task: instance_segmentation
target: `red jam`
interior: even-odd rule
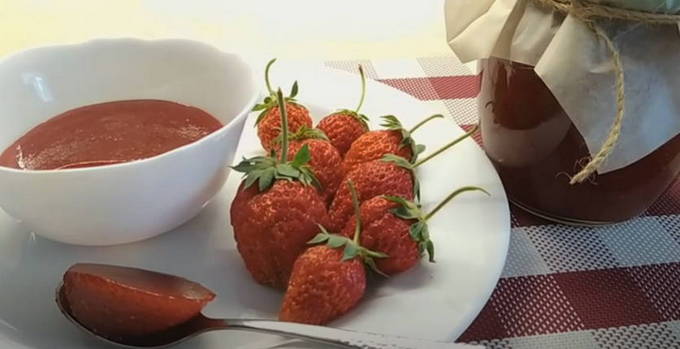
[[[193,142],[221,128],[222,124],[216,118],[197,108],[163,100],[126,100],[90,105],[71,110],[56,116],[33,128],[7,148],[0,156],[0,166],[32,170],[44,170],[99,166],[132,161],[152,157]]]
[[[558,102],[531,66],[499,59],[492,58],[483,62],[482,85],[479,101],[482,137],[486,152],[499,174],[511,201],[530,212],[546,218],[567,223],[590,224],[603,224],[623,221],[641,214],[673,183],[680,173],[680,134],[675,137],[640,161],[621,169],[595,176],[581,184],[569,185],[569,176],[579,171],[590,154],[580,134]]]
[[[214,293],[197,283],[178,277],[146,270],[110,265],[78,263],[69,268],[63,278],[63,299],[66,303],[68,311],[81,325],[102,336],[113,339],[141,337],[162,332],[184,323],[200,315],[201,310],[216,297]]]

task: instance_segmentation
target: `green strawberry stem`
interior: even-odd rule
[[[364,71],[362,65],[359,65],[358,68],[360,74],[361,80],[361,94],[359,103],[357,107],[354,112],[359,115],[359,112],[364,102],[366,89],[366,83]]]
[[[465,134],[459,137],[450,143],[444,146],[422,159],[418,161],[412,166],[414,169],[425,163],[451,147],[457,144],[463,140],[476,133],[480,126],[475,125],[472,129]]]
[[[425,124],[432,120],[436,118],[443,118],[443,115],[439,114],[435,114],[421,121],[408,131],[410,133],[412,133]]]
[[[280,162],[283,163],[287,162],[289,139],[288,138],[288,123],[286,107],[285,105],[286,103],[283,97],[283,94],[280,87],[277,92],[277,100],[279,108],[281,120],[281,132],[282,136],[281,149],[281,158]],[[273,59],[270,63],[274,61]]]
[[[266,86],[270,95],[274,95],[274,92],[271,86],[269,78],[269,72],[270,68],[276,60],[276,58],[274,58],[270,60],[266,66],[265,71],[265,78]]]
[[[458,189],[453,192],[437,205],[434,209],[424,216],[422,220],[425,221],[429,220],[433,216],[440,210],[450,201],[455,197],[460,194],[464,192],[471,191],[481,191],[488,195],[491,195],[487,191],[482,188],[474,186],[466,186]]]
[[[359,245],[359,236],[361,231],[361,227],[360,210],[358,197],[355,186],[351,180],[348,181],[348,186],[351,194],[352,202],[355,214],[356,223],[355,227],[355,231],[353,241],[355,244]]]

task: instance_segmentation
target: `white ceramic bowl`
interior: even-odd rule
[[[106,39],[79,44],[31,49],[0,60],[0,148],[4,149],[30,129],[51,117],[70,109],[100,102],[133,99],[161,99],[198,107],[219,119],[225,126],[201,140],[149,159],[109,166],[51,171],[27,171],[0,167],[0,207],[41,236],[65,243],[84,245],[113,245],[146,239],[173,229],[196,215],[223,185],[248,112],[258,97],[258,88],[249,65],[236,55],[225,53],[201,43],[185,40],[169,40],[147,41],[132,39]]]

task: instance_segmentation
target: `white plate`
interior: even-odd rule
[[[235,248],[228,218],[228,208],[240,179],[240,173],[232,173],[220,194],[193,220],[172,232],[143,242],[115,247],[95,248],[69,246],[39,238],[5,215],[0,213],[0,348],[95,348],[99,343],[85,336],[60,315],[53,301],[53,294],[64,270],[74,262],[101,262],[141,267],[179,275],[199,282],[215,291],[219,297],[205,309],[208,316],[275,318],[282,295],[278,292],[258,285],[249,277]],[[420,169],[424,208],[430,208],[448,193],[463,185],[479,185],[492,193],[490,198],[475,192],[462,194],[430,221],[430,228],[437,250],[437,264],[423,263],[415,269],[372,286],[359,307],[331,325],[344,328],[437,340],[452,340],[458,337],[478,314],[493,290],[505,261],[509,236],[509,214],[507,201],[499,178],[480,148],[471,140],[466,140]],[[277,63],[273,79],[288,88],[294,79],[300,80],[300,101],[308,105],[316,118],[337,108],[354,106],[358,97],[358,76],[325,70],[310,69]],[[369,82],[367,99],[363,111],[372,118],[374,128],[379,122],[378,115],[395,114],[408,126],[433,113],[426,105],[403,93],[375,82]],[[236,332],[216,332],[203,335],[181,346],[185,348],[238,348],[260,343],[271,343],[272,337]],[[434,120],[416,133],[417,140],[432,150],[461,134],[462,130],[451,120]],[[260,152],[251,114],[234,159]]]

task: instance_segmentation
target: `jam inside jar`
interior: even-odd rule
[[[556,99],[531,66],[496,58],[490,58],[481,62],[482,70],[481,92],[478,98],[482,138],[486,152],[499,174],[511,201],[520,207],[538,216],[563,223],[593,225],[621,222],[639,215],[652,205],[680,174],[680,134],[642,159],[626,167],[607,173],[594,175],[582,183],[571,185],[569,176],[578,172],[587,161],[590,155],[582,137]]]

